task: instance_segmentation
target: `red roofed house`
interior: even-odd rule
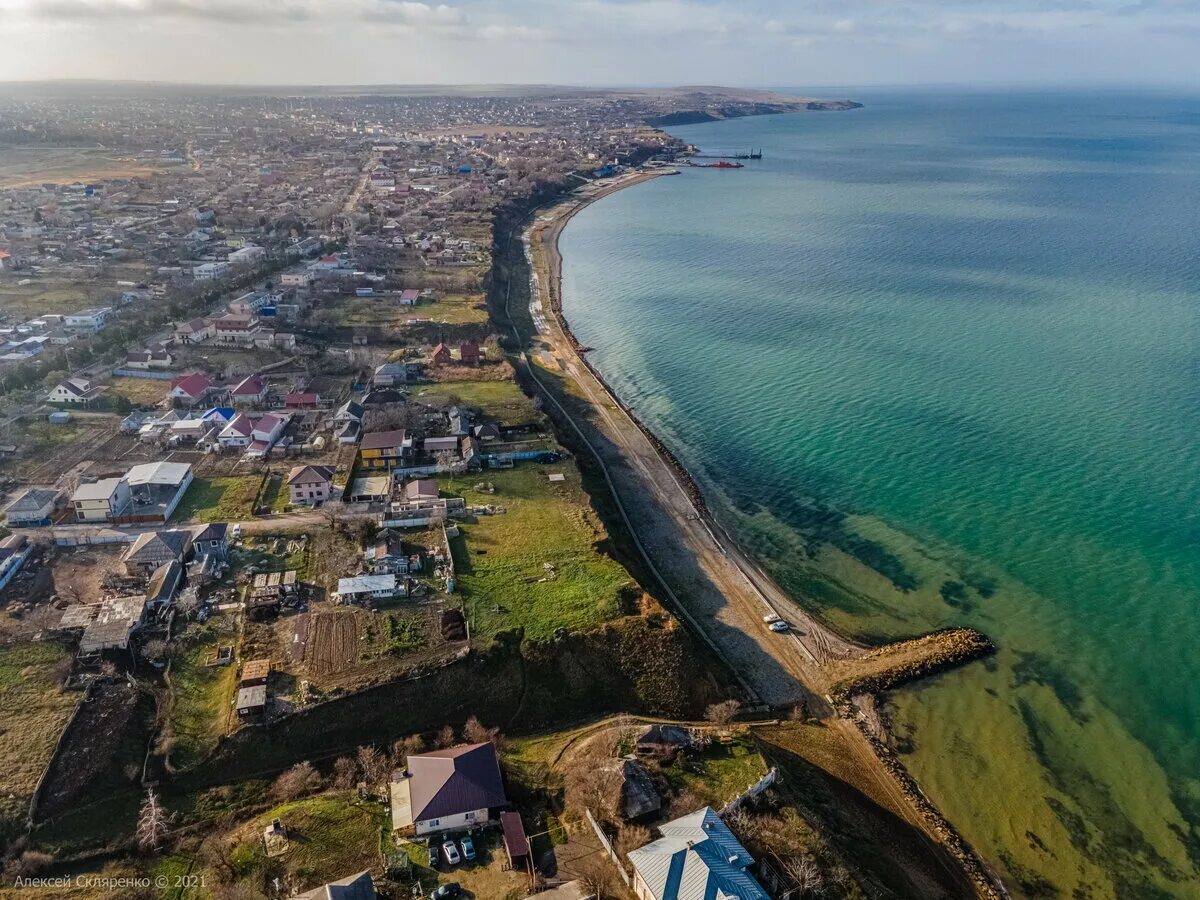
[[[11,259],[11,255],[8,251],[0,250],[0,272],[4,269],[7,261]]]
[[[411,827],[417,835],[471,828],[493,820],[493,814],[508,805],[494,744],[487,742],[410,755],[407,761],[408,771],[394,773],[391,786],[393,830],[406,830]]]
[[[460,354],[460,360],[463,365],[478,365],[482,358],[482,353],[479,344],[473,340],[469,340],[462,343],[459,348]]]
[[[251,437],[254,427],[252,420],[244,413],[239,413],[221,432],[218,437],[218,442],[222,450],[248,446],[251,441]]]
[[[271,414],[265,414],[254,421],[251,437],[251,441],[246,451],[247,457],[260,457],[266,455],[279,438],[288,422],[288,417]]]
[[[169,400],[177,400],[189,405],[193,405],[201,402],[210,394],[214,392],[215,388],[206,374],[197,372],[178,376],[172,380],[168,396]]]
[[[284,404],[286,408],[299,409],[314,409],[319,406],[320,400],[319,394],[311,392],[306,393],[290,393],[286,395]]]
[[[445,365],[449,365],[452,361],[451,351],[443,343],[439,343],[432,351],[431,359],[431,363],[436,366]]]
[[[231,400],[235,406],[253,406],[260,405],[265,401],[268,390],[268,386],[264,379],[257,373],[249,376],[231,390]]]

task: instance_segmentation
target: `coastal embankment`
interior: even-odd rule
[[[736,674],[753,702],[772,707],[797,707],[829,728],[852,764],[854,787],[927,840],[928,859],[909,861],[914,870],[935,871],[945,896],[1004,896],[1004,887],[921,791],[888,746],[877,722],[849,697],[872,697],[877,692],[980,657],[993,649],[984,634],[957,628],[877,649],[865,647],[828,627],[777,586],[720,528],[706,505],[700,487],[670,451],[609,388],[590,363],[563,316],[559,236],[574,214],[605,195],[666,173],[650,170],[586,187],[537,212],[523,237],[529,268],[528,296],[506,284],[504,315],[521,350],[516,361],[523,378],[548,401],[547,407],[562,429],[595,458],[612,493],[623,526],[672,607]],[[771,632],[763,622],[767,616],[778,616],[792,625],[787,635]]]

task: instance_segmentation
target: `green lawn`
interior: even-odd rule
[[[202,761],[216,746],[219,736],[225,732],[237,683],[236,665],[208,666],[204,663],[213,656],[219,646],[236,644],[235,633],[220,631],[211,620],[203,626],[193,625],[176,641],[176,649],[171,660],[170,677],[172,692],[169,725],[174,741],[170,756],[171,764],[177,769],[185,769]]]
[[[274,473],[269,476],[263,494],[262,505],[269,507],[272,512],[283,512],[290,503],[290,495],[285,482],[285,477],[280,473]]]
[[[436,302],[430,303],[422,301],[418,306],[406,308],[406,318],[413,317],[431,318],[435,321],[456,325],[465,324],[484,324],[488,319],[485,297],[480,294],[450,294],[440,297]]]
[[[206,478],[195,478],[173,516],[173,521],[222,522],[235,522],[251,518],[261,479],[259,475]]]
[[[0,838],[14,821],[23,819],[36,782],[49,761],[55,745],[80,694],[73,692],[61,693],[57,683],[70,659],[70,653],[58,643],[44,641],[0,646],[0,758],[5,763],[0,769]]]
[[[751,736],[747,733],[733,735],[729,743],[715,741],[697,758],[681,757],[662,771],[676,793],[688,790],[709,805],[719,809],[748,787],[758,781],[767,771],[767,767]]]
[[[585,629],[619,616],[620,589],[634,582],[622,565],[599,552],[597,545],[608,538],[581,489],[579,473],[571,462],[543,466],[523,465],[513,469],[442,481],[443,492],[465,496],[469,505],[493,504],[507,509],[505,514],[479,517],[478,523],[460,526],[464,536],[452,541],[460,593],[464,597],[475,635],[489,635],[520,626],[528,639],[549,639],[558,628]],[[486,479],[496,486],[496,494],[476,493],[473,486]],[[551,485],[547,479],[548,472],[563,472],[567,481]],[[543,568],[546,562],[554,566],[554,573]]]
[[[439,400],[481,410],[486,415],[505,425],[522,425],[540,421],[541,414],[530,398],[525,395],[514,381],[508,379],[496,381],[478,381],[448,382],[416,387],[413,394],[416,398],[425,401]]]
[[[238,831],[239,840],[232,852],[232,860],[240,878],[250,877],[273,868],[281,868],[291,883],[308,889],[374,866],[379,862],[381,829],[386,823],[384,807],[358,799],[352,792],[331,792],[279,805],[267,811]],[[290,836],[286,853],[268,860],[262,836],[263,830],[277,817]]]

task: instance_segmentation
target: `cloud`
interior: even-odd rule
[[[470,19],[462,8],[445,4],[433,5],[415,0],[26,0],[13,4],[3,4],[19,15],[48,22],[66,24],[81,22],[124,21],[131,20],[149,23],[176,20],[191,20],[217,23],[279,25],[319,20],[350,19],[399,25],[415,29],[453,29],[466,25]]]

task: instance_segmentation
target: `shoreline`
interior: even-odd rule
[[[587,359],[587,349],[572,332],[562,308],[561,255],[558,238],[572,218],[590,204],[617,191],[674,172],[640,171],[582,194],[573,191],[536,210],[521,235],[541,316],[529,309],[536,333],[522,339],[506,305],[510,324],[521,345],[521,361],[536,384],[551,399],[599,462],[622,517],[645,562],[669,595],[676,610],[729,667],[752,698],[766,699],[746,682],[738,668],[675,595],[644,546],[601,455],[556,397],[537,377],[525,348],[540,339],[549,345],[547,351],[586,393],[585,403],[618,433],[623,419],[669,474],[670,485],[655,484],[652,469],[640,464],[646,488],[661,495],[675,490],[685,501],[675,511],[673,523],[681,546],[700,555],[707,549],[721,557],[715,562],[735,572],[742,585],[725,583],[725,600],[755,607],[759,616],[767,609],[795,626],[786,642],[798,651],[784,666],[807,695],[800,702],[826,724],[841,731],[849,752],[860,759],[865,777],[872,779],[897,812],[953,858],[960,872],[979,897],[1008,896],[998,877],[927,797],[887,741],[873,708],[880,686],[892,686],[979,658],[995,649],[978,631],[965,635],[968,646],[960,655],[952,651],[920,661],[893,659],[889,676],[863,674],[835,687],[827,664],[853,665],[864,657],[887,657],[893,645],[872,649],[835,631],[792,599],[746,554],[713,515],[696,480],[671,451],[620,398]],[[951,645],[970,629],[934,634],[907,644],[944,637]],[[693,521],[704,531],[697,542]],[[779,643],[767,651],[778,657]]]

